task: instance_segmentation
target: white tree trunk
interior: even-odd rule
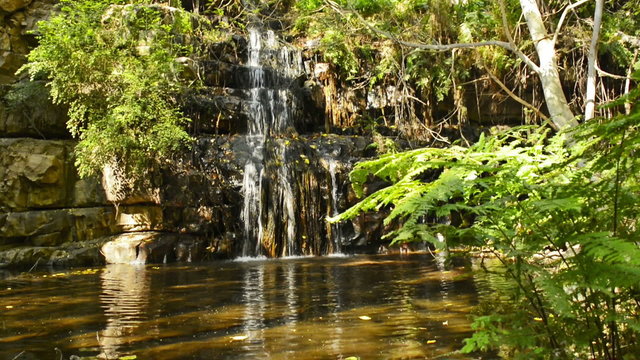
[[[594,22],[592,36],[588,54],[588,67],[585,102],[585,121],[592,119],[595,115],[596,86],[597,78],[596,66],[597,62],[597,46],[598,44],[602,18],[602,14],[604,5],[604,0],[596,0],[596,6],[594,16]]]
[[[523,15],[526,21],[539,58],[539,68],[538,73],[543,89],[545,99],[553,124],[559,129],[576,126],[579,125],[570,109],[565,95],[561,85],[557,64],[556,55],[553,41],[547,32],[540,12],[537,4],[535,0],[520,0]]]

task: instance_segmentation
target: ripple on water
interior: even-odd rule
[[[408,256],[358,256],[323,258],[302,258],[271,260],[251,258],[193,266],[175,265],[141,267],[128,265],[108,266],[97,273],[66,277],[64,281],[38,276],[20,280],[20,291],[1,290],[18,284],[15,280],[10,284],[0,282],[0,299],[3,304],[15,304],[13,309],[0,309],[0,358],[12,358],[26,348],[34,358],[50,359],[54,348],[60,349],[66,358],[71,355],[116,358],[135,355],[139,359],[171,360],[176,359],[335,359],[357,356],[363,359],[429,358],[455,350],[470,333],[468,315],[477,300],[472,278],[464,267],[454,267],[450,270],[438,270],[430,256],[412,255]]]

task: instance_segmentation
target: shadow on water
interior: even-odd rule
[[[469,355],[445,355],[461,347],[463,338],[470,336],[469,313],[477,302],[477,292],[468,261],[461,261],[447,270],[427,254],[406,256],[364,256],[325,258],[303,258],[214,263],[188,266],[178,265],[154,266],[111,265],[101,269],[76,270],[57,274],[36,274],[0,281],[1,316],[0,321],[0,358],[12,359],[23,351],[22,359],[58,359],[60,351],[66,359],[73,355],[84,358],[117,359],[128,356],[142,359],[344,359],[353,355],[365,359],[422,359],[426,358],[469,359]]]

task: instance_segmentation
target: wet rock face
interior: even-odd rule
[[[28,269],[39,265],[60,266],[68,267],[73,266],[84,266],[104,263],[104,258],[100,251],[100,247],[110,238],[98,238],[82,242],[66,243],[56,247],[46,247],[42,246],[38,247],[26,246],[11,248],[0,252],[0,268],[11,268]]]
[[[35,246],[55,246],[67,243],[87,240],[114,233],[119,230],[118,226],[111,208],[101,208],[84,208],[14,212],[0,214],[0,244],[17,244]]]
[[[72,188],[68,184],[69,166],[67,159],[73,144],[63,141],[46,141],[31,139],[0,139],[0,151],[3,155],[0,160],[0,210],[22,211],[31,208],[40,208],[63,207],[72,205]]]
[[[33,1],[31,0],[0,0],[0,9],[7,12],[14,12],[17,10],[25,8],[28,5]]]
[[[35,42],[33,36],[30,32],[35,30],[38,21],[45,19],[52,13],[54,4],[58,1],[52,0],[0,0],[0,85],[5,84],[10,84],[16,80],[15,72],[26,62],[26,55]]]

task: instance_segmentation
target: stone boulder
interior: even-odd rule
[[[26,269],[40,265],[59,266],[67,267],[74,266],[92,266],[104,264],[104,258],[100,252],[101,246],[111,238],[103,237],[87,241],[64,244],[60,246],[26,246],[8,249],[4,251],[0,251],[0,268],[19,268]]]
[[[203,258],[205,251],[204,241],[200,239],[190,236],[183,236],[173,233],[147,232],[141,232],[137,233],[125,233],[113,237],[102,246],[101,252],[104,256],[107,263],[112,264],[133,264],[160,263],[176,261],[197,261]]]
[[[21,211],[31,208],[64,207],[67,203],[69,192],[67,188],[67,180],[69,176],[69,171],[67,158],[70,151],[70,143],[62,141],[47,141],[31,139],[0,139],[0,151],[3,155],[0,159],[0,211],[5,210]]]
[[[77,208],[46,210],[39,210],[22,212],[0,213],[0,244],[13,244],[23,246],[56,246],[68,243],[85,241],[120,232],[122,228],[115,220],[113,207],[101,207],[99,208]]]
[[[71,154],[75,145],[74,141],[58,140],[52,141],[27,138],[0,139],[0,151],[3,155],[0,159],[0,212],[18,212],[33,209],[104,206],[108,205],[104,191],[99,181],[95,178],[79,179],[76,172]]]

